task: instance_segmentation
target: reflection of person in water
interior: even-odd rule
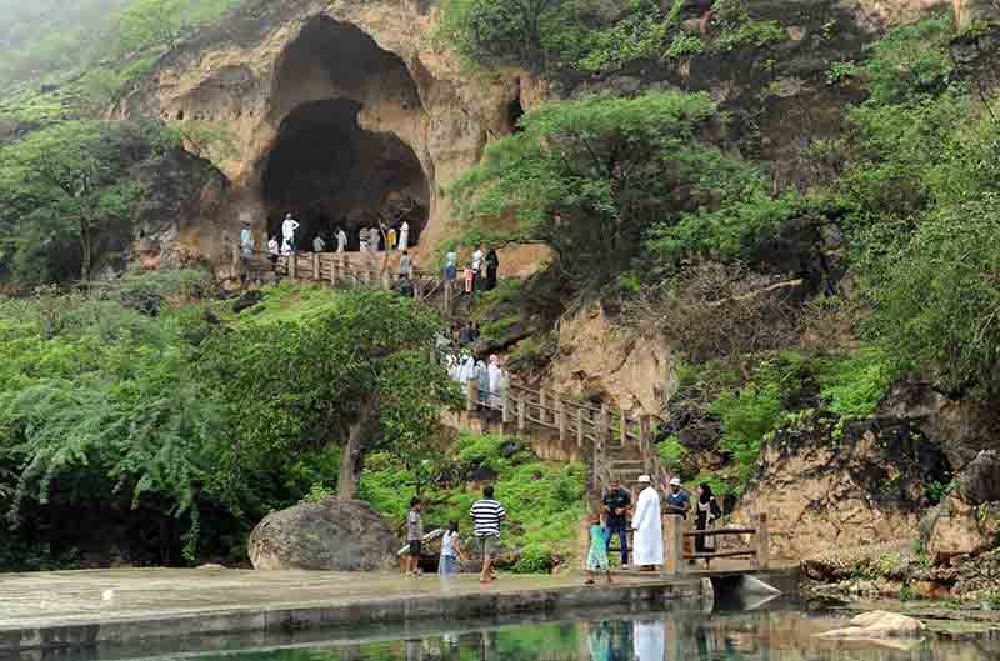
[[[714,653],[717,649],[713,632],[705,623],[698,623],[694,629],[694,635],[697,652],[697,657],[698,661],[712,661]]]
[[[634,648],[636,661],[663,661],[665,645],[664,624],[660,621],[636,621],[634,627]]]
[[[588,644],[590,657],[590,661],[610,661],[611,657],[611,640],[608,622],[601,622],[591,626],[588,636]]]

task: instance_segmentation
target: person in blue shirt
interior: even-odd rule
[[[665,513],[680,516],[685,519],[689,506],[690,499],[688,494],[682,490],[680,479],[675,477],[670,480],[669,485],[669,491],[665,498]]]

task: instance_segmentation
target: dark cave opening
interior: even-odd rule
[[[410,226],[411,245],[417,242],[429,210],[429,186],[420,163],[412,150],[395,135],[365,131],[358,126],[359,103],[345,99],[308,102],[290,113],[282,123],[274,146],[262,164],[261,193],[267,212],[269,233],[276,234],[285,213],[292,213],[302,225],[297,235],[298,249],[307,249],[316,235],[322,236],[329,247],[335,245],[334,231],[343,226],[348,233],[350,249],[357,249],[359,229],[378,223],[399,227],[405,220]]]
[[[406,139],[413,140],[425,115],[416,85],[403,61],[393,53],[381,49],[371,36],[352,25],[319,16],[309,20],[279,61],[273,85],[270,112],[275,121],[280,121],[275,139],[258,165],[260,193],[270,234],[276,234],[286,213],[290,213],[302,224],[297,234],[297,249],[310,249],[315,235],[323,236],[329,250],[335,245],[334,234],[339,226],[347,231],[350,249],[358,248],[358,229],[379,223],[399,228],[405,220],[409,225],[410,246],[417,243],[430,211],[431,189],[427,171]],[[362,128],[362,118],[368,127],[374,118],[384,130]]]

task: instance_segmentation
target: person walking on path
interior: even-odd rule
[[[590,545],[587,558],[586,567],[588,575],[585,585],[594,585],[596,573],[600,571],[605,572],[608,583],[612,583],[607,547],[609,543],[610,535],[605,527],[601,525],[601,516],[596,514],[591,517],[590,536]]]
[[[482,569],[480,575],[480,583],[487,586],[492,580],[493,556],[499,545],[501,521],[506,518],[506,512],[501,503],[494,498],[495,492],[493,486],[487,486],[484,490],[482,499],[476,501],[469,512],[474,522],[475,535],[479,549],[482,555]]]
[[[489,291],[493,290],[497,284],[497,275],[499,264],[499,258],[495,249],[491,245],[485,257],[485,269],[486,273],[485,282],[485,289]]]
[[[458,521],[449,521],[448,528],[442,536],[441,547],[441,551],[439,563],[439,573],[442,578],[446,578],[456,573],[457,560],[463,556],[460,541]]]
[[[695,526],[697,531],[706,531],[714,528],[714,522],[721,517],[721,510],[714,497],[710,486],[706,483],[701,483],[697,490],[698,499],[695,506]],[[699,535],[695,537],[695,553],[715,553],[715,536]],[[705,557],[706,569],[710,564],[710,558]]]
[[[413,497],[410,502],[410,508],[405,521],[405,535],[408,546],[406,558],[406,576],[416,576],[418,572],[423,536],[423,528],[421,516],[422,503],[418,497]]]
[[[399,236],[399,249],[401,252],[407,250],[409,246],[409,225],[407,221],[403,221],[400,231]]]
[[[313,241],[313,253],[321,253],[325,251],[326,245],[325,241],[323,240],[321,236],[317,234]]]
[[[610,550],[612,537],[617,534],[619,540],[621,555],[621,566],[628,565],[628,536],[627,531],[628,511],[631,504],[631,494],[621,486],[620,480],[614,479],[611,483],[611,487],[605,496],[603,502],[605,514],[605,522],[608,529],[606,544],[606,551],[610,556]]]
[[[645,487],[638,497],[632,528],[636,531],[635,538],[635,564],[641,568],[655,569],[663,564],[663,549],[660,496],[652,485],[650,475],[641,475],[638,482]]]
[[[336,239],[337,237],[337,252],[341,253],[345,252],[347,247],[348,239],[347,235],[342,227],[338,229]]]
[[[413,262],[407,251],[403,251],[400,258],[399,271],[400,277],[412,278],[413,272]]]
[[[289,254],[295,251],[296,246],[295,239],[295,233],[300,226],[299,222],[293,218],[291,213],[287,213],[285,218],[281,226],[281,231],[283,239],[283,253],[286,249]]]

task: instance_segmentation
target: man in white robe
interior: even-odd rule
[[[291,213],[288,213],[282,223],[281,228],[283,240],[283,251],[285,246],[288,246],[289,253],[295,251],[295,233],[300,225],[293,217]]]
[[[337,233],[337,252],[342,253],[346,251],[348,239],[346,232],[341,227]]]
[[[634,653],[636,661],[663,661],[665,650],[665,637],[664,622],[653,620],[651,621],[636,621],[634,625]]]
[[[641,568],[655,568],[663,565],[663,547],[660,496],[651,484],[651,476],[644,475],[639,478],[639,483],[645,487],[640,494],[637,501],[632,523],[632,528],[636,531],[634,545],[634,554],[635,564]]]
[[[409,245],[408,241],[409,239],[409,227],[408,222],[404,221],[401,226],[399,238],[399,252],[406,251]]]

